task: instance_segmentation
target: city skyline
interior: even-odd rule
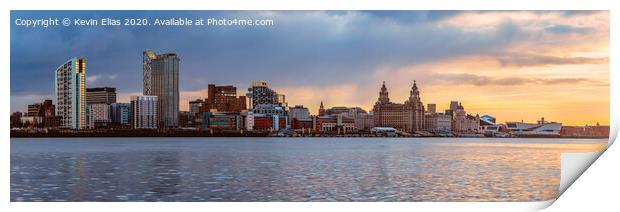
[[[54,83],[43,83],[49,78],[54,66],[74,56],[84,56],[90,61],[86,87],[118,87],[120,102],[129,102],[130,95],[141,95],[142,65],[141,52],[148,48],[159,52],[175,52],[184,59],[179,72],[181,110],[188,111],[188,101],[206,97],[208,84],[235,85],[240,96],[251,80],[268,80],[271,88],[286,95],[289,105],[304,105],[315,115],[322,100],[327,108],[335,106],[360,107],[371,110],[382,81],[386,81],[392,102],[403,102],[407,99],[409,85],[414,79],[419,81],[422,102],[437,104],[437,111],[443,111],[452,100],[462,101],[470,114],[488,114],[498,118],[498,122],[523,120],[531,122],[541,117],[571,125],[609,124],[609,45],[608,12],[522,12],[518,11],[496,12],[435,12],[419,11],[407,13],[356,12],[280,12],[250,11],[215,13],[224,17],[242,14],[273,18],[276,22],[276,28],[238,29],[220,29],[212,34],[181,28],[180,36],[193,38],[196,42],[213,41],[226,35],[236,35],[241,44],[228,40],[217,42],[206,42],[205,46],[216,45],[210,50],[175,41],[151,46],[141,44],[118,48],[113,44],[96,44],[95,48],[67,49],[51,58],[68,57],[49,64],[43,59],[35,58],[33,62],[15,59],[50,46],[20,45],[41,36],[54,38],[56,32],[48,32],[30,36],[16,37],[29,30],[11,30],[11,51],[17,55],[11,58],[11,111],[24,111],[24,105],[53,98],[48,88]],[[323,25],[322,33],[334,33],[327,37],[309,38],[291,38],[281,43],[273,39],[283,37],[270,31],[294,33],[303,30],[288,24],[285,17],[301,19],[293,21],[329,23],[335,21],[343,25],[335,30]],[[138,30],[97,29],[104,33],[104,43],[112,39],[123,44],[130,44],[139,35],[145,33]],[[466,42],[453,42],[454,37],[428,38],[410,27],[422,27],[430,33],[453,32]],[[69,36],[68,42],[79,48],[97,36],[80,30],[77,36]],[[409,37],[397,34],[397,30],[409,30],[415,41],[407,42],[392,52],[387,50]],[[372,34],[360,24],[368,24],[388,32],[388,35]],[[315,49],[298,43],[296,39],[308,39],[313,44],[321,44]],[[114,59],[107,52],[120,52],[120,64],[106,62]],[[265,50],[264,41],[272,42],[275,50]],[[244,53],[245,45],[254,44],[259,46]],[[253,54],[268,53],[256,59],[246,61]],[[34,81],[34,85],[23,85],[25,78]],[[353,32],[366,32],[367,36],[352,36]],[[251,39],[246,33],[262,35],[257,39]],[[282,57],[296,52],[302,55],[295,57]],[[26,71],[24,62],[36,67]],[[28,11],[12,12],[12,18]],[[471,25],[466,29],[458,27],[464,23]],[[357,50],[374,50],[378,52],[354,52]],[[580,23],[570,22],[578,15]],[[234,58],[245,62],[233,64]],[[429,40],[433,42],[426,45],[420,41]],[[468,47],[475,44],[482,45],[472,49]],[[384,41],[366,45],[369,41]],[[279,20],[286,27],[278,27]],[[157,30],[143,29],[158,34]],[[445,39],[445,44],[434,39]],[[116,12],[98,12],[111,15]],[[341,47],[328,47],[330,43]],[[107,39],[105,34],[115,35]]]

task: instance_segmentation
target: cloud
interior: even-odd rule
[[[601,57],[596,58],[588,57],[562,57],[541,55],[529,54],[514,54],[510,53],[506,54],[493,56],[502,66],[515,66],[519,67],[538,66],[566,65],[573,65],[598,64],[609,63],[609,58],[605,57],[601,58]]]
[[[549,85],[564,84],[587,83],[593,83],[594,81],[584,78],[546,78],[524,77],[493,77],[462,73],[432,73],[430,78],[434,83],[467,85],[482,86],[508,86],[531,85]]]
[[[105,80],[109,81],[117,79],[118,75],[119,74],[98,74],[94,75],[87,75],[86,79],[87,83],[91,83],[95,84],[98,81]]]
[[[575,26],[565,25],[559,24],[561,25],[554,25],[544,28],[545,31],[553,33],[564,34],[576,33],[581,34],[585,34],[590,33],[594,31],[594,29],[589,27],[577,27]]]

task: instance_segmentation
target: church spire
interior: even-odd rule
[[[318,113],[319,116],[323,116],[325,115],[325,111],[323,101],[321,101]]]

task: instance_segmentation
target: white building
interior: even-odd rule
[[[559,136],[562,128],[562,124],[555,122],[545,122],[544,117],[536,123],[512,122],[506,122],[506,126],[510,133],[514,135],[548,135]]]
[[[61,65],[56,69],[55,80],[55,86],[56,102],[55,109],[56,115],[61,117],[60,122],[60,128],[82,129],[86,128],[86,97],[85,93],[86,81],[86,59],[84,58],[74,57]]]
[[[158,96],[131,96],[131,117],[131,126],[136,129],[156,129],[158,126],[157,112],[158,108]]]

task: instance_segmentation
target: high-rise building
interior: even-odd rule
[[[237,97],[237,88],[233,86],[229,85],[223,86],[217,86],[213,84],[208,84],[208,96],[204,103],[202,111],[205,112],[240,112],[246,109],[246,100],[244,96]]]
[[[86,104],[92,104],[99,103],[108,104],[108,105],[116,102],[116,90],[115,88],[107,87],[98,87],[94,88],[87,88],[86,91]]]
[[[112,103],[110,106],[110,111],[111,121],[116,124],[117,124],[122,127],[127,126],[129,126],[130,122],[130,114],[131,104],[129,103]]]
[[[179,64],[180,60],[178,56],[173,53],[157,54],[150,50],[146,50],[143,54],[143,94],[147,96],[157,96],[158,106],[157,110],[158,126],[165,128],[174,128],[178,127],[179,104]]]
[[[158,96],[132,96],[131,98],[130,121],[132,128],[137,129],[156,129],[158,126]]]
[[[252,85],[248,90],[247,96],[250,102],[250,110],[261,104],[277,104],[283,107],[286,105],[284,96],[279,96],[279,94],[273,90],[269,88],[266,81],[252,81]]]
[[[108,104],[102,103],[94,103],[90,104],[87,104],[86,110],[87,114],[86,116],[87,124],[87,128],[97,128],[107,126],[111,123],[110,116],[110,107]]]
[[[55,111],[56,115],[60,117],[60,127],[64,128],[79,129],[84,129],[86,126],[86,95],[85,91],[86,87],[86,58],[75,57],[65,62],[56,69],[55,80],[56,107]]]
[[[414,82],[410,92],[410,97],[404,104],[394,103],[390,101],[387,89],[384,81],[380,91],[378,100],[373,109],[374,127],[390,127],[407,132],[411,132],[423,130],[424,122],[424,106],[421,102],[416,82]]]

